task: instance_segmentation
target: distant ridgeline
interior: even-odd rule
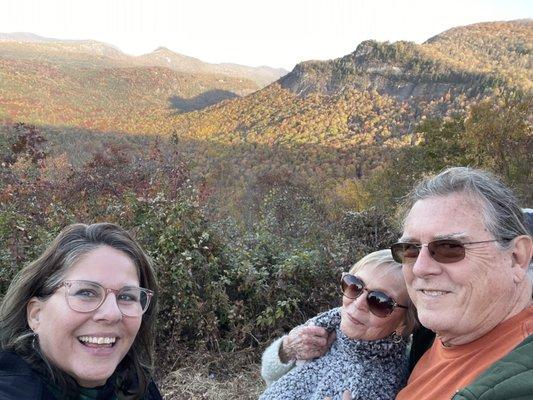
[[[229,64],[211,65],[161,48],[146,56],[130,57],[109,46],[97,42],[21,41],[0,37],[0,117],[9,121],[34,123],[57,131],[65,128],[91,131],[162,135],[171,138],[189,164],[193,180],[207,190],[215,201],[212,208],[220,212],[241,212],[241,205],[256,205],[274,188],[297,186],[333,205],[359,209],[395,201],[420,174],[451,164],[470,164],[496,170],[521,189],[531,174],[524,166],[531,165],[531,119],[533,20],[485,23],[450,29],[420,45],[409,42],[384,43],[369,41],[362,42],[353,53],[331,61],[308,61],[298,64],[293,71],[278,79],[285,72],[266,68],[252,69]],[[61,154],[61,147],[51,153]]]

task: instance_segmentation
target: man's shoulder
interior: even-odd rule
[[[38,376],[22,358],[16,354],[8,351],[0,351],[0,400],[24,400],[28,399],[37,400],[44,399],[42,395],[42,382]]]

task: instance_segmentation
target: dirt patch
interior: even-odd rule
[[[165,400],[256,400],[265,388],[264,383],[260,375],[260,365],[255,354],[251,352],[243,351],[229,354],[193,354],[181,359],[176,367],[169,373],[158,379],[158,385]]]

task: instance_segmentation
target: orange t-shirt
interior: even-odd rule
[[[409,378],[407,386],[397,394],[396,400],[427,400],[451,399],[454,394],[474,381],[477,377],[494,363],[506,355],[521,342],[533,333],[533,307],[530,306],[518,314],[500,324],[480,338],[467,344],[449,347],[442,346],[441,341],[437,338],[431,347],[419,360]]]

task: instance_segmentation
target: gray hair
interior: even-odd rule
[[[34,297],[45,300],[54,293],[67,271],[82,257],[91,251],[101,246],[109,246],[126,254],[136,267],[141,286],[157,292],[157,284],[151,261],[136,241],[123,229],[116,225],[108,223],[89,224],[73,224],[63,229],[38,259],[21,269],[11,283],[0,305],[0,349],[13,351],[24,358],[28,363],[62,388],[64,392],[76,392],[76,386],[72,377],[52,365],[40,350],[38,341],[28,325],[26,315],[26,307],[30,299]],[[138,399],[142,397],[153,373],[154,341],[154,326],[156,311],[156,297],[155,295],[148,309],[142,318],[141,325],[133,343],[127,354],[117,368],[117,374],[122,379],[132,380],[139,385],[133,388],[117,387],[117,398]]]
[[[350,268],[349,273],[353,274],[360,270],[370,268],[372,273],[378,273],[382,276],[393,274],[395,274],[399,283],[401,283],[407,292],[404,278],[402,274],[402,264],[396,262],[393,258],[390,249],[386,249],[373,252],[363,257]],[[408,308],[405,314],[402,336],[408,337],[418,325],[417,318],[416,309],[410,298],[408,296],[408,304],[406,305]]]
[[[464,193],[480,202],[485,226],[502,247],[508,247],[511,240],[518,236],[530,234],[525,225],[524,215],[518,204],[518,199],[510,188],[505,185],[494,175],[488,172],[467,167],[453,167],[444,170],[437,175],[427,178],[419,183],[406,198],[401,209],[404,221],[411,208],[417,201],[432,197],[446,196],[458,193]]]

